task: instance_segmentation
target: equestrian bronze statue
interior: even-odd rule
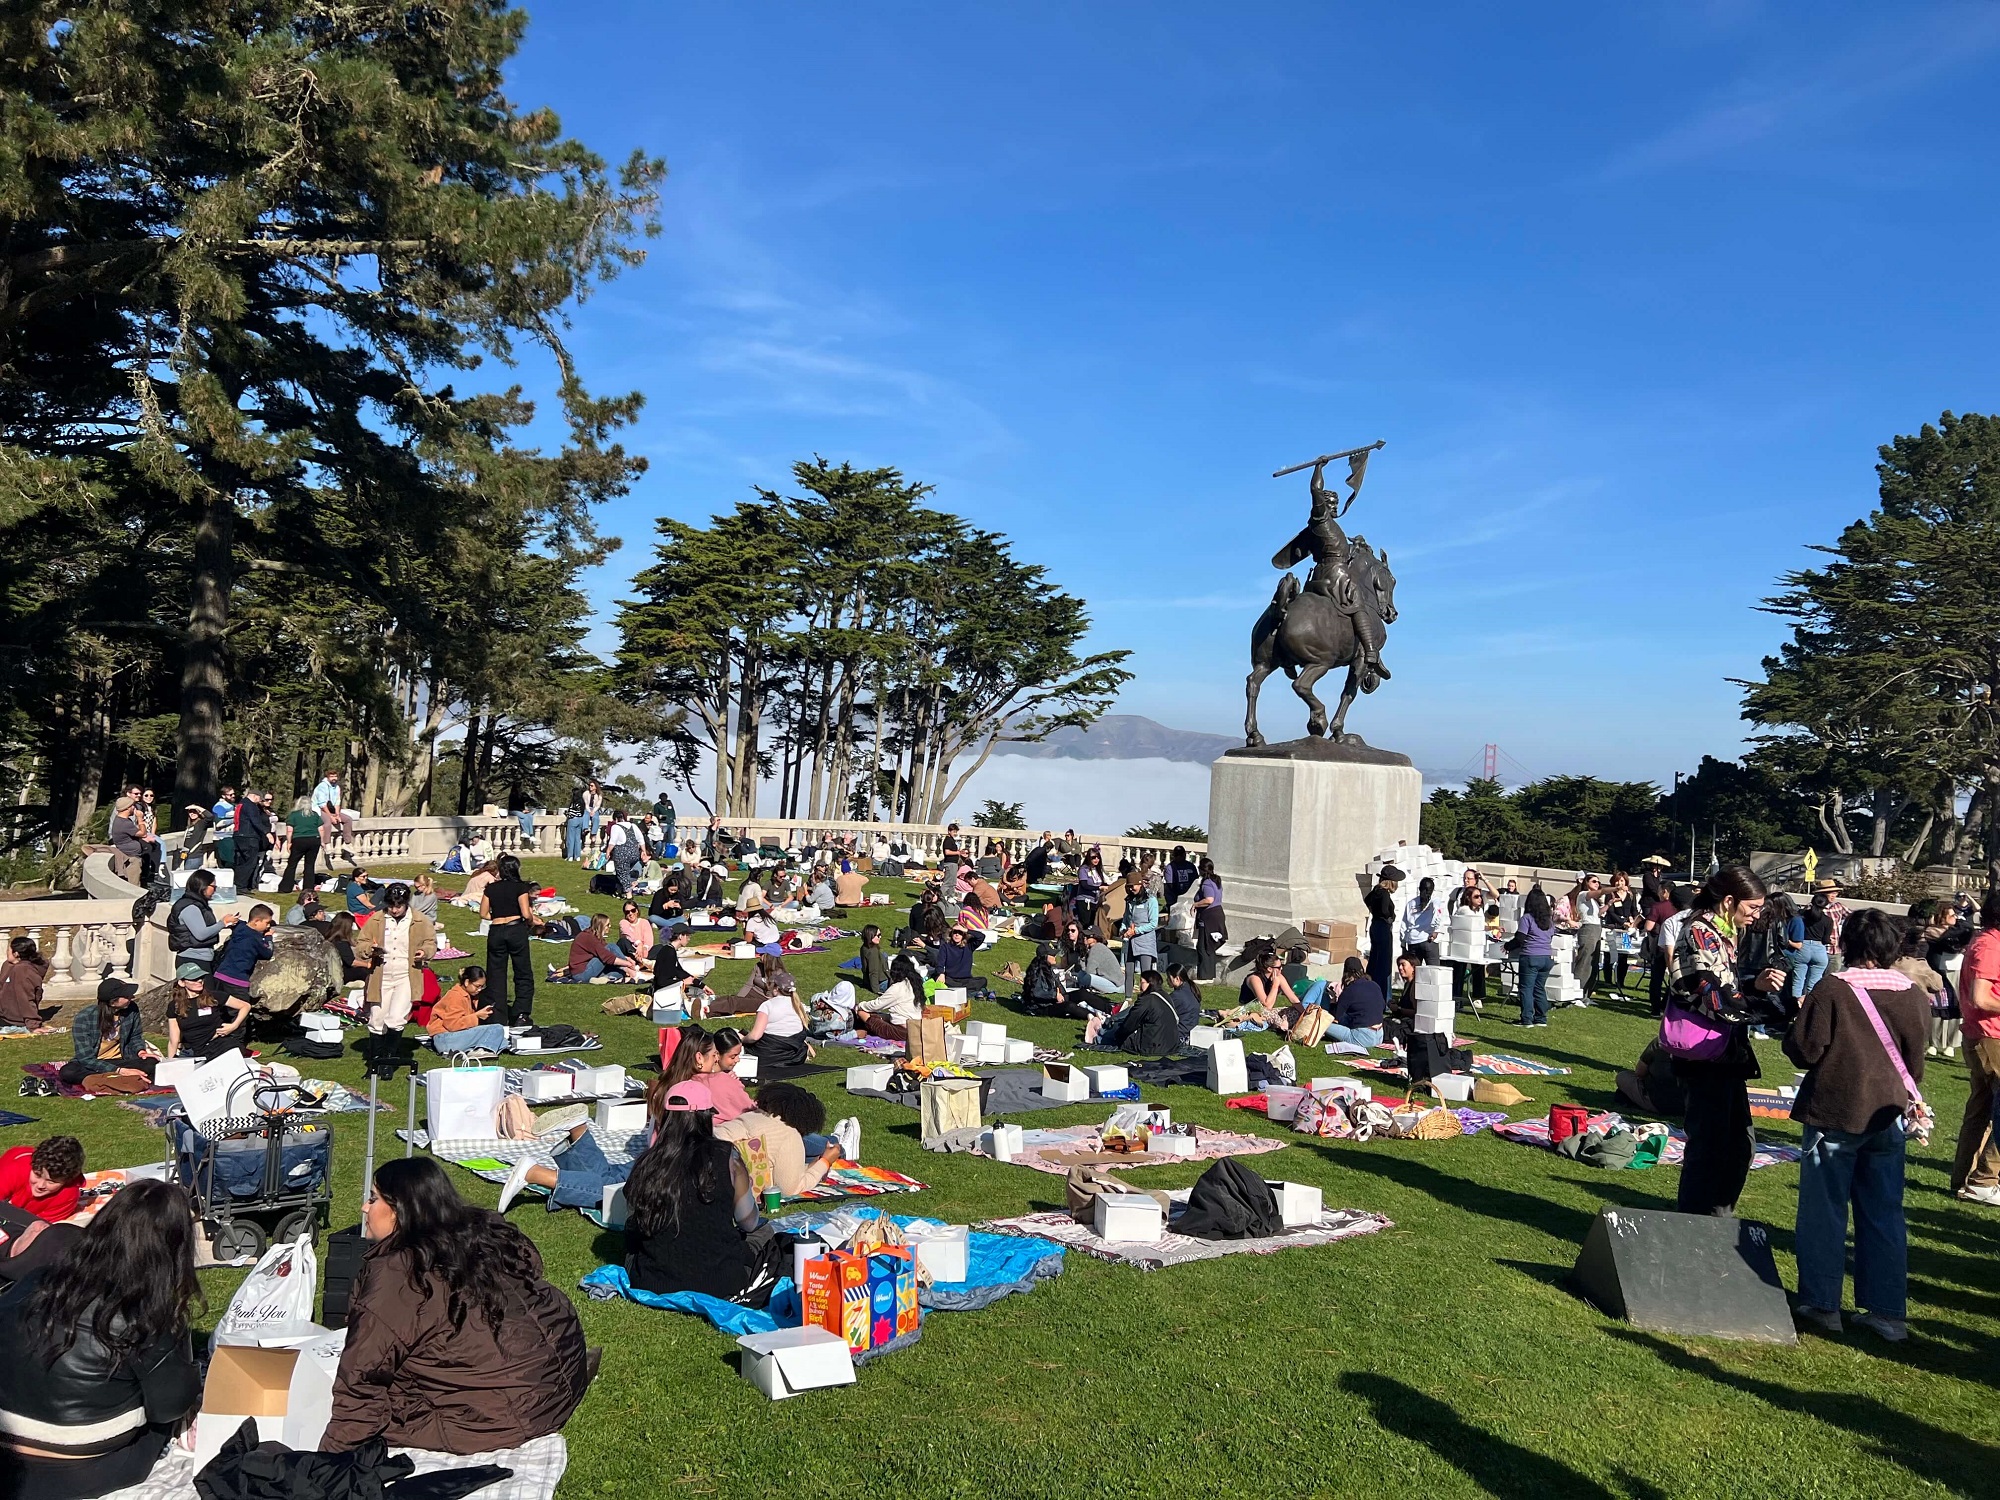
[[[1264,679],[1275,670],[1285,671],[1295,693],[1309,706],[1308,734],[1335,742],[1360,744],[1360,738],[1343,732],[1347,714],[1358,693],[1371,693],[1391,675],[1381,657],[1388,626],[1398,618],[1394,602],[1395,579],[1387,560],[1358,535],[1350,539],[1340,523],[1360,489],[1370,454],[1384,445],[1380,443],[1323,457],[1311,462],[1311,507],[1306,525],[1272,557],[1272,566],[1287,570],[1251,635],[1252,670],[1247,677],[1246,745],[1254,747],[1265,744],[1257,722],[1257,701]],[[1329,670],[1347,667],[1342,696],[1329,724],[1325,706],[1312,689]],[[1348,494],[1344,502],[1324,485],[1325,465],[1340,458],[1349,459]],[[1303,589],[1289,569],[1308,557],[1313,563]],[[1276,472],[1275,478],[1308,466],[1302,464]]]

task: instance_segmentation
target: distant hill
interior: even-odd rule
[[[1243,743],[1240,737],[1169,728],[1141,715],[1107,714],[1086,729],[1065,728],[1039,743],[1003,742],[995,747],[994,754],[1043,759],[1100,760],[1160,759],[1208,765],[1224,752]]]

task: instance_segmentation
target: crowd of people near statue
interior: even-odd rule
[[[1952,1190],[1970,1202],[2000,1206],[2000,899],[1918,902],[1904,918],[1847,906],[1830,879],[1798,903],[1741,866],[1678,883],[1649,860],[1638,878],[1579,876],[1557,895],[1469,870],[1449,892],[1386,867],[1368,895],[1369,951],[1330,965],[1303,946],[1254,936],[1229,953],[1230,1004],[1207,996],[1228,944],[1223,883],[1208,859],[1147,852],[1108,871],[1102,850],[1044,834],[1021,860],[993,841],[977,848],[952,825],[933,878],[908,907],[863,925],[840,1024],[903,1043],[933,990],[1016,982],[1022,1011],[1083,1021],[1081,1046],[1155,1059],[1183,1053],[1201,1024],[1360,1052],[1411,1036],[1420,970],[1439,964],[1451,917],[1471,908],[1502,958],[1453,964],[1452,992],[1477,1008],[1511,985],[1525,1025],[1547,1024],[1534,993],[1564,933],[1584,1005],[1617,997],[1658,1017],[1659,1033],[1617,1087],[1635,1105],[1683,1121],[1686,1146],[1675,1203],[1683,1213],[1732,1214],[1756,1149],[1748,1091],[1778,1050],[1801,1075],[1791,1114],[1804,1131],[1795,1232],[1800,1320],[1840,1329],[1851,1221],[1855,1324],[1891,1341],[1906,1337],[1907,1237],[1902,1200],[1906,1141],[1928,1128],[1920,1093],[1926,1060],[1964,1052],[1973,1081],[1952,1164]],[[599,853],[627,899],[568,931],[568,958],[538,977],[528,942],[551,929],[514,853],[476,852],[465,890],[368,878],[334,779],[293,816],[300,896],[283,920],[323,931],[377,1036],[419,1023],[441,1053],[499,1053],[532,1017],[537,982],[620,982],[676,995],[690,1020],[664,1029],[641,1138],[613,1154],[588,1122],[572,1127],[554,1164],[522,1158],[491,1212],[465,1202],[432,1159],[387,1162],[373,1176],[364,1253],[324,1447],[346,1451],[372,1438],[455,1453],[506,1447],[561,1429],[592,1375],[573,1306],[546,1278],[531,1239],[503,1217],[531,1186],[554,1208],[597,1206],[623,1185],[627,1271],[637,1289],[760,1303],[790,1266],[790,1242],[760,1214],[745,1149],[788,1196],[815,1186],[851,1148],[814,1093],[782,1079],[751,1090],[735,1072],[745,1055],[770,1068],[804,1063],[827,1026],[786,966],[777,916],[867,910],[870,866],[916,867],[910,851],[833,840],[773,853],[713,822],[662,863],[676,821],[665,797],[633,840],[641,860],[619,859],[621,818],[588,786],[571,811],[582,860]],[[0,1155],[0,1337],[19,1356],[0,1369],[0,1454],[15,1494],[92,1496],[143,1477],[201,1392],[187,1331],[195,1287],[189,1199],[166,1182],[130,1185],[84,1226],[69,1223],[85,1173],[82,1146],[60,1135]],[[254,900],[217,915],[213,871],[192,867],[165,919],[176,967],[162,1048],[147,1042],[132,983],[109,977],[74,1018],[67,1078],[153,1070],[164,1057],[212,1057],[245,1039],[255,965],[272,954],[275,907]],[[692,916],[727,915],[758,953],[740,990],[716,995],[686,966]],[[488,951],[442,988],[440,899],[477,907]],[[47,963],[17,939],[0,974],[0,1019],[33,1016]],[[975,959],[1010,913],[1036,948],[1030,962],[982,976]],[[334,892],[323,890],[313,863],[330,842],[353,866]],[[135,796],[126,808],[143,879],[149,815]]]

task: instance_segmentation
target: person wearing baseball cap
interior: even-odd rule
[[[138,986],[112,975],[101,980],[94,1003],[80,1008],[71,1022],[73,1057],[60,1074],[65,1083],[74,1084],[94,1075],[134,1070],[150,1078],[161,1055],[145,1041],[142,1018],[137,1004]]]
[[[793,1239],[760,1222],[752,1180],[741,1153],[714,1135],[715,1098],[704,1080],[692,1077],[665,1089],[652,1145],[634,1166],[627,1183],[626,1268],[634,1288],[657,1293],[698,1292],[750,1307],[765,1306],[782,1270],[789,1271]]]

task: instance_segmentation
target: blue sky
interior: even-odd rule
[[[1755,602],[1873,500],[1875,445],[1950,410],[1993,410],[2000,326],[1994,191],[2000,6],[1706,3],[1643,6],[627,4],[542,0],[509,86],[614,161],[636,146],[666,157],[672,171],[650,260],[579,310],[573,340],[591,384],[649,396],[632,442],[652,469],[604,520],[626,543],[598,583],[606,602],[646,557],[654,515],[710,515],[814,452],[932,481],[939,503],[1002,531],[1093,607],[1096,647],[1134,650],[1122,709],[1205,731],[1240,727],[1246,633],[1277,578],[1267,559],[1304,516],[1304,476],[1274,482],[1270,470],[1330,449],[1386,438],[1350,522],[1391,555],[1404,613],[1386,652],[1396,680],[1356,708],[1349,726],[1434,768],[1467,765],[1490,739],[1531,770],[1659,779],[1741,745],[1735,688],[1781,634]],[[1273,739],[1303,730],[1302,709],[1279,684],[1263,700]]]

